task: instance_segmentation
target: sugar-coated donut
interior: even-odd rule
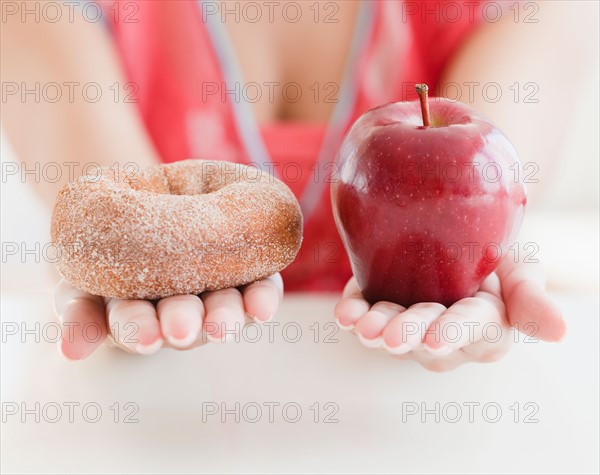
[[[95,295],[125,299],[156,299],[179,294],[198,294],[204,291],[236,287],[262,279],[283,269],[295,259],[301,243],[303,221],[299,205],[290,189],[278,179],[254,167],[220,161],[189,160],[147,168],[133,174],[105,167],[97,176],[84,176],[68,184],[59,192],[52,216],[51,237],[57,253],[57,265],[62,276],[74,286]]]

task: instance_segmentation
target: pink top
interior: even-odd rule
[[[258,126],[249,103],[220,93],[244,82],[220,15],[212,13],[219,3],[194,0],[132,2],[121,0],[122,12],[132,9],[127,4],[136,3],[137,9],[133,18],[138,22],[125,22],[123,13],[115,19],[115,1],[111,0],[105,10],[115,43],[128,78],[138,86],[136,97],[142,119],[163,161],[170,162],[191,158],[226,160],[250,163],[273,172],[289,185],[301,203],[305,221],[303,245],[298,259],[283,272],[286,289],[339,291],[351,275],[351,269],[333,220],[329,192],[329,178],[334,167],[337,148],[347,128],[366,110],[386,102],[415,99],[414,83],[427,82],[433,90],[451,56],[480,21],[482,2],[456,2],[441,0],[412,2],[392,1],[362,2],[357,20],[345,73],[330,122],[326,124],[278,123]]]

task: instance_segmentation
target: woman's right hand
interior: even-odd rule
[[[164,298],[156,302],[144,300],[124,300],[95,296],[82,291],[61,280],[54,292],[55,309],[62,325],[62,338],[59,344],[60,351],[68,360],[80,360],[88,357],[100,346],[107,337],[118,347],[130,353],[150,355],[165,347],[181,350],[190,349],[208,342],[223,342],[234,339],[249,317],[258,323],[267,322],[276,312],[283,297],[283,285],[281,275],[277,273],[265,279],[239,288],[231,288],[194,295],[181,295]]]

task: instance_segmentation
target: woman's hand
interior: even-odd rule
[[[507,352],[513,339],[510,326],[534,338],[549,341],[559,341],[563,336],[566,329],[564,320],[559,309],[550,299],[545,290],[545,277],[538,264],[517,263],[506,257],[496,271],[487,277],[474,297],[462,299],[448,308],[438,303],[417,303],[408,308],[389,302],[378,302],[371,306],[362,296],[354,278],[350,279],[334,311],[335,317],[341,328],[354,331],[363,345],[374,348],[382,348],[399,358],[415,360],[428,369],[435,371],[448,371],[468,361],[489,362],[497,360]]]
[[[277,273],[265,279],[240,288],[232,288],[195,295],[183,295],[170,297],[157,301],[106,299],[86,293],[61,280],[54,293],[56,311],[62,324],[62,339],[59,343],[59,349],[67,359],[78,360],[88,357],[100,346],[107,336],[120,348],[128,352],[147,355],[156,352],[164,346],[182,350],[193,348],[207,342],[224,342],[235,337],[249,318],[260,323],[270,320],[277,310],[283,295],[282,277]]]

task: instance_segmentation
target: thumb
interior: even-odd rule
[[[543,269],[539,263],[530,263],[516,262],[506,255],[496,271],[501,281],[502,295],[505,302],[509,321],[511,325],[527,335],[547,341],[559,341],[564,337],[566,330],[566,324],[560,309],[551,299],[545,289],[546,278]]]

